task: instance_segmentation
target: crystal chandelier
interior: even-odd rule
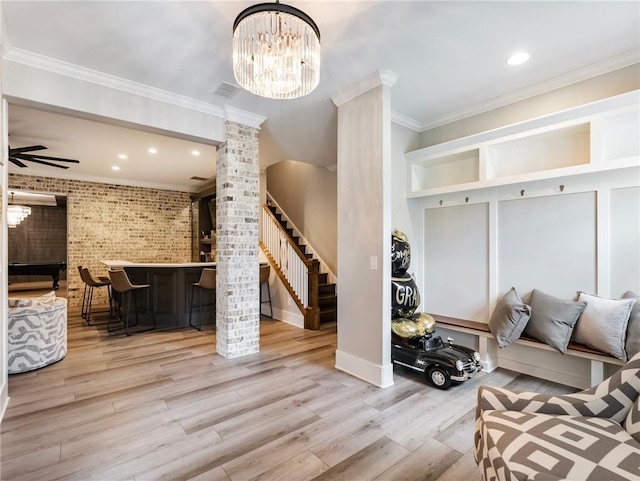
[[[278,3],[264,3],[251,6],[240,13],[234,22],[233,31],[233,66],[235,79],[245,89],[259,96],[275,99],[292,99],[306,95],[315,89],[319,82],[320,68],[320,33],[318,27],[308,15],[293,7]]]
[[[11,202],[12,204],[7,206],[7,223],[9,228],[16,228],[25,218],[31,214],[31,208],[26,206],[18,205],[13,205],[13,199],[14,194],[12,191],[11,196]]]

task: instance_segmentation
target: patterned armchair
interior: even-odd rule
[[[614,375],[597,386],[574,394],[562,395],[512,392],[506,389],[483,386],[479,388],[475,433],[475,457],[485,481],[496,480],[508,481],[533,479],[554,480],[640,480],[640,354],[637,354]]]

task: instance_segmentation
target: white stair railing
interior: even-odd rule
[[[266,248],[269,252],[273,260],[289,283],[302,307],[306,309],[309,305],[309,271],[304,254],[300,252],[296,245],[290,242],[289,238],[278,223],[266,208],[263,211],[263,237],[262,241]]]

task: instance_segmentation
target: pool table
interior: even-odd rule
[[[44,276],[49,275],[53,278],[53,290],[57,290],[59,287],[60,271],[64,271],[67,267],[66,262],[62,261],[55,262],[35,262],[13,263],[8,263],[8,275],[42,275]]]

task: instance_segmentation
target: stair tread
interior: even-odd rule
[[[337,294],[335,293],[327,293],[325,294],[319,294],[318,297],[319,300],[325,300],[330,299],[337,298]]]

